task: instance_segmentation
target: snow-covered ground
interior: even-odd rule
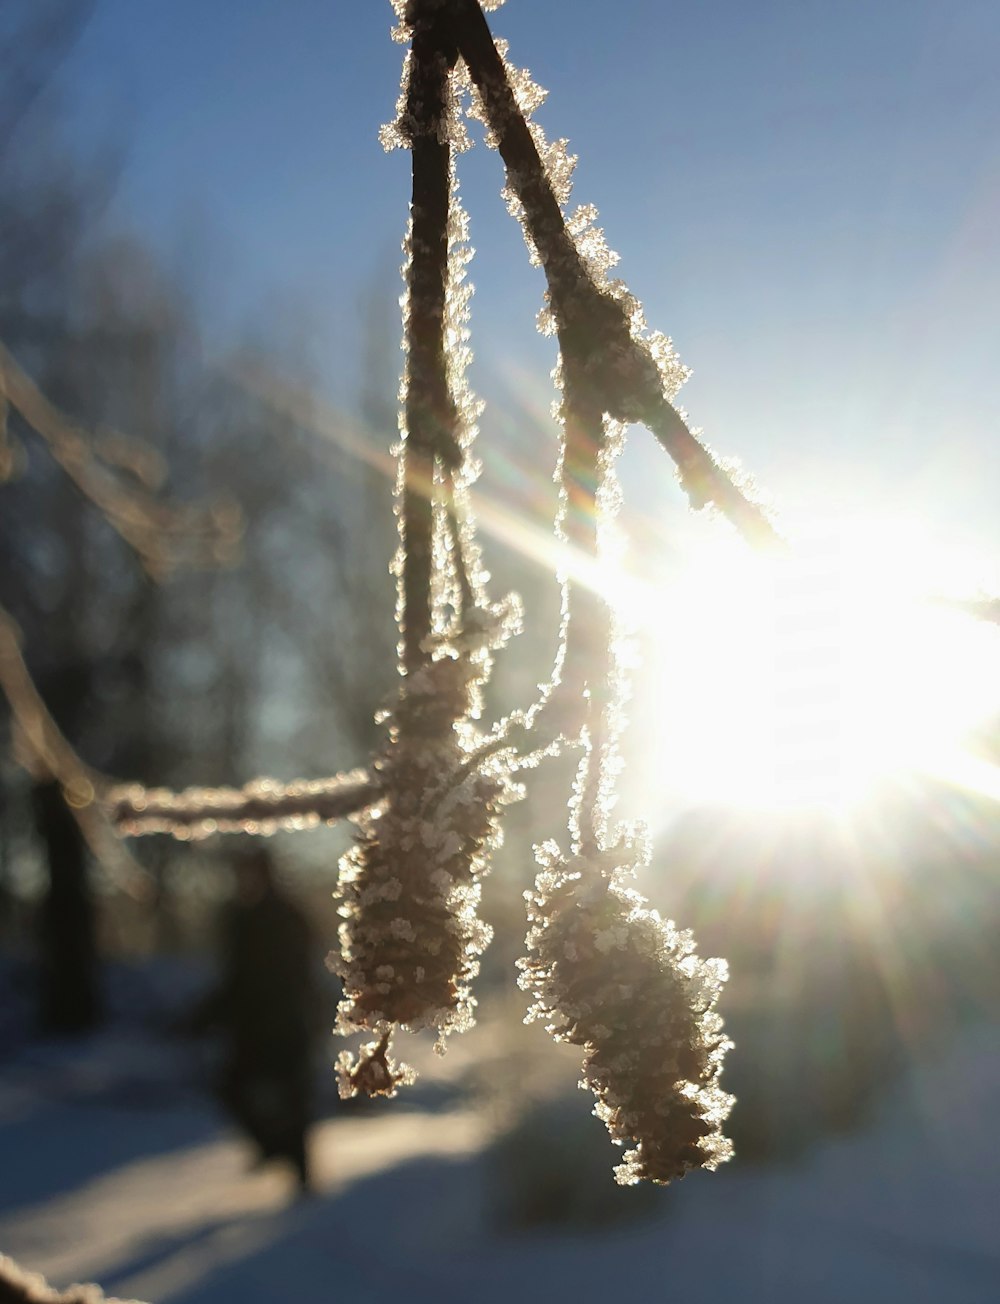
[[[629,1298],[758,1304],[996,1304],[1000,1299],[1000,1049],[995,1025],[963,1032],[942,1060],[916,1069],[883,1105],[866,1131],[824,1143],[794,1167],[742,1168],[691,1178],[650,1204],[643,1219],[580,1231],[505,1232],[491,1217],[491,1116],[454,1091],[416,1094],[416,1105],[337,1113],[316,1131],[318,1195],[295,1202],[285,1173],[248,1171],[246,1149],[220,1120],[196,1081],[190,1049],[133,1032],[110,1032],[81,1046],[35,1043],[0,1065],[0,1248],[61,1286],[80,1279],[99,1280],[110,1294],[178,1304],[274,1304],[353,1299],[369,1304],[468,1304]]]

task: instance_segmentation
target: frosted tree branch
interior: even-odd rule
[[[528,1016],[545,1018],[552,1035],[583,1047],[585,1080],[597,1097],[596,1111],[616,1141],[634,1143],[616,1172],[619,1182],[669,1182],[696,1168],[714,1168],[732,1153],[720,1129],[732,1103],[717,1081],[728,1043],[714,1005],[725,974],[725,962],[697,958],[691,937],[660,918],[625,881],[648,857],[645,840],[634,831],[612,827],[624,687],[613,610],[599,583],[581,584],[564,574],[560,648],[551,685],[518,723],[530,725],[568,698],[583,703],[582,756],[570,804],[570,856],[564,858],[554,843],[535,851],[541,868],[529,901],[529,930],[521,982],[536,1000]],[[548,285],[548,306],[539,325],[554,329],[559,341],[562,433],[557,534],[566,550],[598,564],[606,557],[619,495],[613,467],[626,422],[645,423],[671,454],[693,505],[715,504],[753,544],[771,544],[778,538],[766,516],[700,443],[670,401],[685,376],[668,339],[647,334],[640,306],[623,285],[606,279],[614,259],[591,224],[595,209],[574,216],[572,231],[562,213],[573,164],[560,141],[552,148],[528,117],[543,95],[494,42],[478,0],[393,0],[412,43],[409,90],[392,140],[405,139],[414,121],[413,85],[422,66],[451,67],[456,46],[479,102],[471,112],[482,118],[506,165],[508,207],[520,218],[532,258],[543,265]],[[355,1074],[383,1064],[386,1038],[368,1046]],[[498,746],[505,736],[502,724],[481,747]],[[440,47],[422,51],[419,43],[437,32]]]
[[[414,32],[412,70],[407,100],[412,168],[412,192],[406,340],[407,366],[402,504],[403,588],[403,669],[412,675],[426,658],[426,643],[432,628],[431,591],[433,517],[432,498],[434,458],[455,464],[457,411],[448,385],[444,334],[448,265],[448,222],[450,199],[450,146],[440,124],[445,115],[448,75],[458,53],[447,48],[440,25],[431,18]]]
[[[399,689],[382,745],[367,771],[287,784],[261,778],[242,788],[192,788],[183,792],[104,784],[89,797],[123,834],[166,832],[185,840],[231,831],[265,834],[358,816],[354,844],[340,861],[340,951],[330,960],[344,983],[336,1031],[369,1039],[338,1059],[341,1092],[392,1095],[414,1075],[390,1055],[394,1032],[434,1029],[440,1040],[473,1024],[472,984],[491,931],[478,915],[482,880],[500,836],[502,809],[523,794],[513,775],[568,742],[583,751],[570,804],[569,853],[541,847],[521,981],[554,1035],[581,1047],[598,1114],[617,1142],[631,1141],[618,1180],[669,1182],[696,1168],[714,1168],[732,1153],[720,1130],[732,1102],[717,1083],[728,1044],[715,1005],[726,964],[696,957],[692,937],[651,911],[626,880],[647,861],[648,849],[638,830],[612,826],[624,686],[613,610],[600,578],[619,496],[613,466],[628,422],[646,425],[671,455],[693,506],[715,505],[754,545],[771,545],[778,537],[765,512],[701,442],[672,401],[686,374],[668,338],[647,332],[641,308],[623,284],[606,278],[613,261],[587,207],[565,217],[573,160],[528,119],[543,94],[507,62],[483,15],[500,0],[395,0],[398,39],[410,42],[396,122],[383,130],[383,144],[408,148],[412,159],[412,202],[407,242],[402,438],[397,451]],[[504,159],[507,199],[549,284],[543,324],[558,335],[562,394],[556,565],[564,586],[557,664],[538,702],[479,733],[483,695],[496,653],[520,625],[517,601],[490,604],[470,507],[476,466],[470,452],[480,408],[466,386],[469,229],[458,196],[454,156],[469,143],[459,109],[464,89]],[[128,487],[2,353],[0,391],[48,443],[54,455],[151,569],[162,568],[179,523],[197,542],[200,518],[168,515],[143,482]]]
[[[119,883],[135,894],[146,873],[127,852],[116,833],[127,837],[166,832],[181,840],[195,840],[217,833],[273,833],[280,829],[300,829],[332,824],[379,803],[382,789],[363,769],[317,780],[300,779],[285,783],[262,777],[240,788],[191,787],[181,792],[132,783],[118,784],[86,765],[60,730],[37,689],[20,649],[20,631],[10,615],[0,606],[0,688],[9,703],[15,728],[15,752],[30,773],[59,782],[68,803],[97,859],[111,869]]]
[[[197,840],[218,833],[247,833],[268,835],[283,829],[306,829],[335,823],[376,805],[383,795],[379,784],[362,769],[323,779],[281,783],[269,778],[259,778],[241,788],[193,787],[177,792],[164,788],[147,788],[133,783],[110,787],[102,795],[102,803],[118,832],[128,837],[165,832],[180,840]]]
[[[41,1275],[24,1270],[16,1261],[0,1253],[0,1304],[142,1304],[137,1300],[125,1301],[105,1296],[97,1285],[72,1285],[64,1291],[59,1291],[49,1285]]]
[[[442,1051],[446,1036],[472,1026],[475,1003],[470,986],[491,931],[478,916],[481,884],[499,835],[500,808],[519,796],[507,756],[479,751],[478,718],[495,653],[517,628],[519,611],[516,602],[489,603],[467,492],[476,472],[470,452],[480,408],[466,384],[468,286],[465,269],[471,252],[451,158],[462,134],[455,113],[453,70],[458,53],[447,31],[447,7],[426,0],[406,7],[407,34],[412,40],[396,122],[384,138],[411,150],[413,184],[404,312],[406,354],[399,484],[400,537],[398,617],[401,637],[400,685],[385,744],[372,764],[384,783],[385,801],[377,819],[361,817],[355,844],[340,863],[340,949],[330,960],[344,985],[336,1030],[368,1037],[356,1054],[344,1050],[338,1062],[341,1095],[393,1095],[415,1075],[390,1054],[394,1032],[435,1029]]]
[[[504,62],[496,47],[478,0],[446,0],[452,14],[455,39],[481,100],[485,115],[507,170],[508,184],[523,207],[525,225],[544,269],[564,359],[571,356],[588,357],[598,368],[605,410],[617,419],[646,425],[675,462],[684,488],[695,508],[713,503],[749,541],[759,545],[775,543],[778,536],[761,507],[750,499],[689,428],[682,415],[665,397],[660,373],[647,345],[631,331],[628,297],[611,295],[595,283],[567,226],[565,217],[532,133],[515,97]]]

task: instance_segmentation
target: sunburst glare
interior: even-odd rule
[[[643,623],[648,645],[643,689],[658,697],[658,730],[645,744],[652,783],[661,800],[683,804],[710,802],[779,810],[798,806],[841,811],[863,800],[881,780],[918,772],[1000,793],[995,770],[963,750],[968,733],[1000,707],[1000,637],[997,630],[944,603],[936,596],[946,591],[940,556],[911,535],[854,520],[796,531],[786,552],[770,556],[753,555],[734,538],[703,539],[656,598],[656,620]]]

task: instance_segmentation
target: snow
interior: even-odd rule
[[[216,1115],[202,1087],[203,1071],[187,1046],[125,1027],[82,1044],[29,1043],[0,1065],[0,1248],[62,1286],[78,1279],[98,1279],[111,1294],[181,1304],[249,1304],[353,1298],[374,1304],[402,1298],[415,1304],[600,1299],[625,1287],[635,1298],[816,1304],[985,1304],[1000,1299],[1000,1251],[995,1224],[1000,1192],[1000,1052],[995,1025],[965,1029],[936,1061],[912,1070],[865,1131],[824,1142],[797,1166],[739,1167],[710,1176],[695,1175],[644,1205],[647,1217],[605,1229],[504,1231],[491,1220],[489,1147],[494,1120],[443,1078],[415,1095],[412,1109],[396,1104],[337,1112],[316,1130],[318,1195],[295,1201],[289,1176],[272,1170],[247,1173],[247,1152]],[[473,1057],[456,1045],[439,1073],[467,1072]],[[608,1146],[607,1183],[616,1153]]]

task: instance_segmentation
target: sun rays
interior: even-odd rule
[[[905,538],[872,522],[852,520],[796,531],[785,553],[755,556],[728,538],[701,543],[658,596],[656,615],[645,623],[649,653],[644,674],[659,694],[659,728],[646,745],[658,788],[679,803],[717,802],[761,809],[815,808],[842,812],[864,800],[881,781],[910,773],[935,777],[1000,797],[1000,771],[964,748],[969,733],[1000,708],[1000,638],[997,630],[937,600],[939,559],[916,537]]]

